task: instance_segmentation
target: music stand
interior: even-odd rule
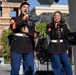
[[[69,45],[76,45],[76,32],[69,32],[68,35],[68,39]]]
[[[69,51],[70,51],[68,55],[69,55],[70,61],[72,63],[71,59],[72,61],[72,46],[75,45],[76,45],[76,32],[71,32],[69,33],[68,34],[68,39],[69,47]]]

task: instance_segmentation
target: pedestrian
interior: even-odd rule
[[[56,11],[53,16],[52,21],[51,23],[47,25],[47,32],[50,38],[50,42],[48,48],[48,52],[50,53],[50,57],[53,70],[54,74],[55,75],[72,75],[72,70],[69,58],[67,53],[68,49],[68,30],[64,20],[62,16],[62,13],[60,11]]]
[[[29,3],[24,1],[24,2],[21,3],[20,8],[20,12],[21,12],[19,16],[15,17],[12,17],[10,20],[10,28],[12,29],[14,37],[13,35],[13,38],[11,44],[10,53],[11,51],[11,62],[12,60],[11,65],[11,75],[19,75],[20,66],[21,62],[22,59],[23,61],[23,67],[24,75],[34,75],[34,52],[32,40],[33,41],[35,37],[36,39],[37,33],[35,29],[35,26],[34,21],[30,19],[28,14],[30,5],[29,4]]]

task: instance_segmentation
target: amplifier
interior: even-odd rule
[[[54,75],[53,71],[49,71],[41,70],[43,71],[38,71],[34,74],[37,75]]]

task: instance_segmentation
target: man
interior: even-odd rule
[[[24,75],[34,75],[34,60],[33,51],[34,53],[33,46],[33,39],[36,38],[37,34],[35,27],[35,26],[34,22],[30,19],[29,18],[28,14],[27,14],[29,10],[29,6],[30,6],[27,2],[23,2],[20,6],[20,12],[21,12],[20,16],[14,17],[11,18],[10,23],[10,27],[12,30],[14,34],[13,39],[11,45],[10,52],[11,50],[11,62],[12,60],[11,67],[11,75],[19,75],[19,72],[21,60],[23,60],[23,63]]]

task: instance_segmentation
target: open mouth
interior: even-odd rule
[[[28,12],[26,10],[23,12]]]

